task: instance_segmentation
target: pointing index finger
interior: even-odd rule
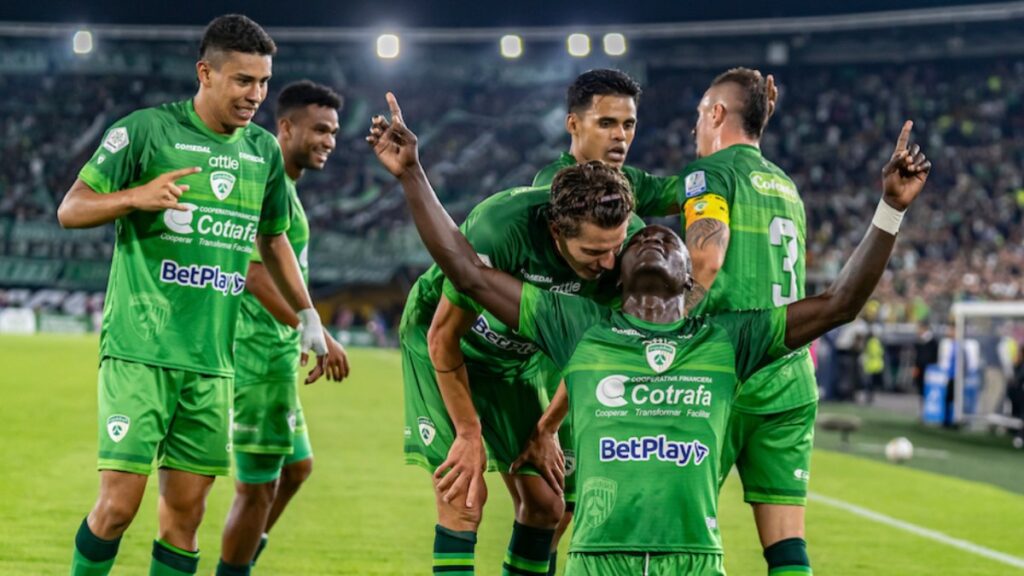
[[[386,97],[393,121],[398,121],[404,123],[401,110],[396,98],[392,92],[387,92]]]
[[[898,154],[907,150],[907,144],[908,144],[913,123],[911,120],[906,120],[898,138],[894,152],[894,155]]]

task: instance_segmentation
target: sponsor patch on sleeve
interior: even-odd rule
[[[687,175],[685,179],[685,195],[688,199],[704,192],[707,190],[705,172],[702,170]]]
[[[125,147],[129,144],[129,137],[127,129],[122,126],[109,131],[103,143],[103,147],[111,153],[116,153]]]
[[[720,221],[727,225],[729,224],[729,209],[728,204],[724,197],[716,194],[709,194],[687,200],[684,207],[685,219],[687,227],[699,220],[708,218]]]

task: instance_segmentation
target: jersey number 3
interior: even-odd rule
[[[787,305],[796,301],[798,293],[796,267],[799,256],[797,230],[792,220],[776,216],[771,222],[769,227],[770,241],[773,246],[785,246],[786,254],[782,264],[783,272],[789,275],[789,284],[788,291],[785,291],[785,286],[780,283],[772,283],[772,297],[774,306],[779,307]]]

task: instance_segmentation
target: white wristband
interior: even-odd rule
[[[899,211],[892,207],[882,199],[879,203],[872,221],[873,225],[886,232],[895,236],[897,234],[906,211]]]

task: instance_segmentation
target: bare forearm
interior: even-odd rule
[[[565,382],[561,381],[551,402],[538,422],[537,427],[539,431],[546,433],[553,434],[557,432],[568,413],[569,404]]]
[[[420,166],[405,173],[400,179],[417,230],[429,253],[456,289],[474,299],[503,322],[514,329],[519,328],[519,312],[522,284],[512,276],[487,267],[480,259],[473,248],[440,203]]]
[[[884,272],[897,237],[871,224],[867,233],[834,282],[824,293],[796,302],[787,308],[786,346],[792,349],[805,345],[832,329],[855,319],[874,290]]]
[[[257,243],[264,266],[283,299],[293,311],[297,311],[312,308],[312,303],[307,290],[297,261],[290,245],[284,235],[264,236],[257,236]]]
[[[80,181],[76,181],[63,200],[57,211],[58,221],[63,228],[70,229],[96,227],[113,221],[132,212],[134,208],[132,200],[133,189],[105,194],[100,194],[88,188]]]
[[[263,307],[279,322],[294,328],[298,326],[300,321],[294,310],[283,297],[275,285],[273,280],[265,266],[258,262],[254,262],[250,264],[246,282],[246,289],[253,294]]]

